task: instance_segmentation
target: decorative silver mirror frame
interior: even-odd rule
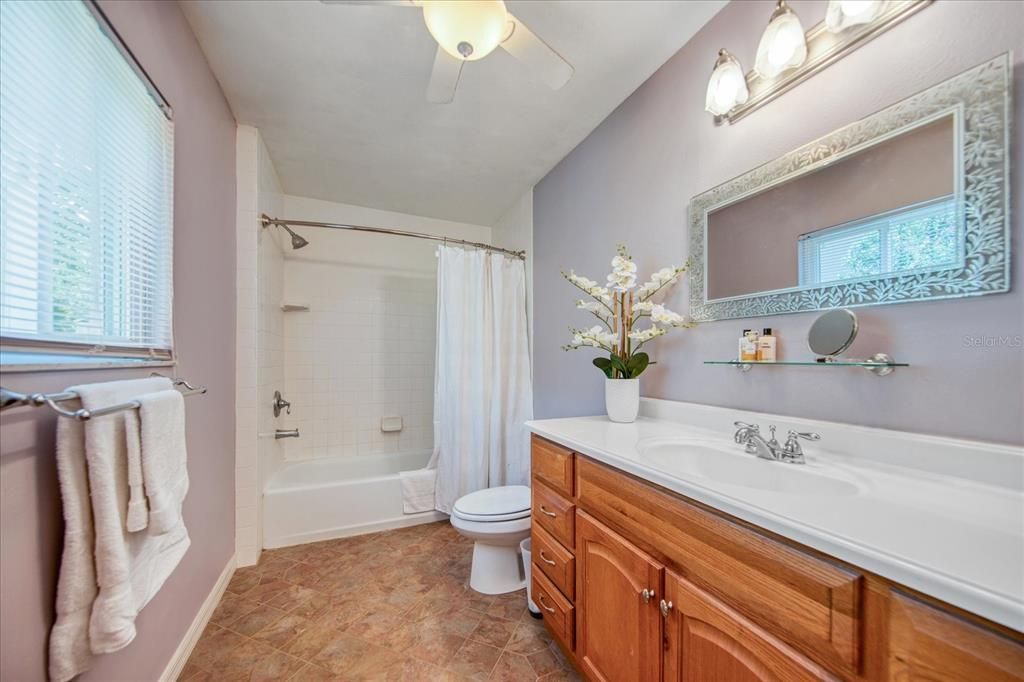
[[[1006,53],[838,130],[692,198],[689,209],[691,273],[690,314],[695,321],[756,317],[844,307],[855,307],[1001,293],[1010,290],[1009,158],[1012,58]],[[707,287],[706,256],[708,213],[858,152],[882,140],[952,112],[956,120],[964,222],[964,255],[962,264],[958,268],[899,274],[817,287],[794,288],[709,301],[706,297]]]

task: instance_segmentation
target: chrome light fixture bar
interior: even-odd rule
[[[844,19],[842,15],[844,3],[834,0],[830,3],[831,21],[823,21],[815,25],[805,34],[807,55],[799,66],[784,71],[773,77],[765,76],[759,73],[756,68],[746,73],[746,81],[749,97],[743,102],[739,102],[726,113],[715,116],[715,123],[734,123],[821,71],[872,39],[931,4],[934,0],[883,0],[878,7],[871,6],[870,20],[864,21],[865,16]]]

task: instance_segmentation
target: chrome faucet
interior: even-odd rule
[[[734,437],[734,441],[745,446],[745,451],[761,458],[795,464],[805,464],[805,457],[798,439],[802,439],[813,441],[819,441],[822,437],[816,433],[806,432],[788,431],[786,443],[780,444],[775,435],[776,428],[773,424],[769,428],[771,436],[768,441],[761,435],[759,426],[738,421],[733,423],[737,428]]]
[[[288,438],[300,438],[299,428],[294,429],[276,429],[274,433],[274,437],[276,440]]]

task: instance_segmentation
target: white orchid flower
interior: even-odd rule
[[[576,302],[576,307],[579,309],[594,313],[598,313],[601,308],[601,304],[596,301],[586,301],[581,299]]]
[[[652,326],[643,330],[637,330],[629,333],[629,338],[634,341],[642,343],[649,341],[652,339],[667,333],[666,329],[661,328],[654,326]]]
[[[651,312],[652,308],[654,304],[650,301],[639,301],[633,304],[633,311],[646,312]]]
[[[687,322],[683,315],[674,312],[666,308],[660,304],[653,304],[651,311],[651,317],[652,321],[676,327],[686,326]]]

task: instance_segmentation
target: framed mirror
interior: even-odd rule
[[[691,273],[691,314],[698,322],[1004,292],[1009,290],[1009,138],[1011,63],[1008,55],[1002,55],[811,143],[695,197],[690,203]]]

